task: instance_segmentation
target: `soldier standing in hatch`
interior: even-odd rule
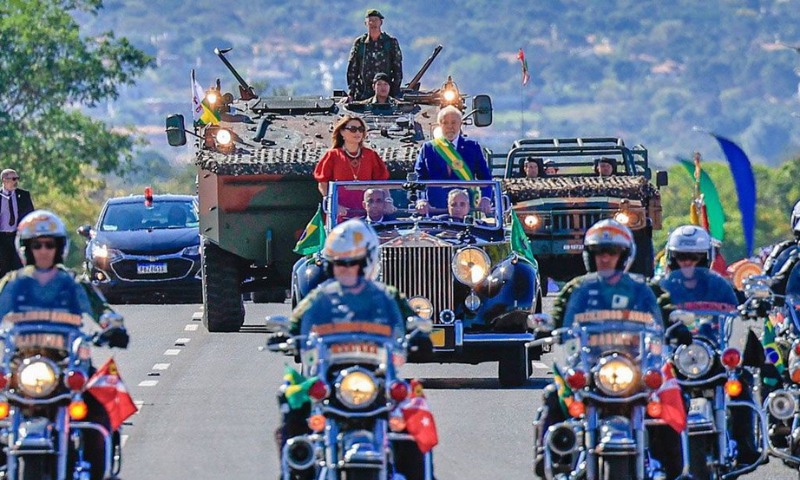
[[[365,23],[369,32],[356,38],[349,56],[347,72],[347,77],[349,100],[361,100],[371,98],[374,94],[372,82],[376,74],[383,72],[389,77],[390,95],[395,97],[399,94],[402,77],[402,54],[397,39],[380,30],[385,17],[377,10],[371,9],[366,12]]]

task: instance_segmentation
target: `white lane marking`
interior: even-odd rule
[[[157,385],[158,384],[158,380],[146,380],[139,383],[138,386],[143,387],[152,387]]]
[[[152,370],[166,370],[170,367],[170,363],[156,363],[152,368]]]
[[[174,356],[179,354],[181,350],[179,349],[167,349],[163,355]]]
[[[533,368],[540,369],[548,369],[549,367],[545,364],[541,362],[535,361],[532,363]]]
[[[200,325],[194,324],[187,324],[185,327],[185,331],[194,331],[198,330],[199,326]]]
[[[178,338],[175,342],[175,344],[184,344],[189,343],[191,339],[189,338]]]
[[[192,315],[192,320],[194,321],[198,321],[202,320],[203,312],[201,311],[197,311],[199,312],[194,312]]]
[[[121,447],[124,448],[127,441],[129,437],[129,435],[121,435]]]
[[[144,401],[140,400],[134,400],[134,404],[137,408],[137,413],[141,412],[141,411],[143,407]]]

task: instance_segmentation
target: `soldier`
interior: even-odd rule
[[[371,82],[377,74],[383,72],[389,77],[390,95],[395,96],[399,95],[402,78],[402,54],[397,39],[381,31],[384,16],[377,10],[371,9],[366,12],[366,23],[369,32],[356,38],[349,56],[347,76],[349,100],[361,100],[369,98],[375,94]]]
[[[373,77],[372,86],[374,93],[372,97],[356,102],[357,104],[370,105],[386,105],[393,106],[397,104],[397,100],[390,96],[391,87],[390,82],[390,77],[386,73],[380,72]]]

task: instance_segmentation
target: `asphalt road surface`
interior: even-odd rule
[[[200,310],[198,305],[119,305],[131,335],[130,350],[113,351],[125,383],[141,410],[123,426],[124,455],[121,479],[277,479],[278,457],[273,437],[279,419],[275,399],[276,388],[281,383],[284,365],[292,359],[258,349],[266,339],[263,320],[267,314],[289,314],[289,304],[256,305],[248,303],[245,325],[239,333],[208,333],[193,315]],[[454,365],[406,365],[401,372],[406,376],[423,379],[439,432],[440,443],[433,451],[437,479],[532,479],[532,420],[541,400],[541,389],[550,381],[549,360],[546,356],[536,367],[533,377],[521,388],[501,389],[497,383],[495,362],[476,366]],[[798,475],[774,459],[746,478],[796,479]],[[110,351],[97,348],[95,352],[97,366],[108,357]]]

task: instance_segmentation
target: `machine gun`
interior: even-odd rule
[[[406,85],[403,89],[405,91],[419,91],[420,85],[420,81],[422,77],[443,48],[442,45],[438,45],[434,50],[432,54],[425,62],[420,69],[416,74]]]
[[[215,47],[214,52],[221,60],[227,68],[228,68],[239,83],[240,98],[245,101],[258,98],[258,96],[253,89],[241,76],[238,72],[226,58],[225,53],[229,52],[233,48],[220,49]]]

